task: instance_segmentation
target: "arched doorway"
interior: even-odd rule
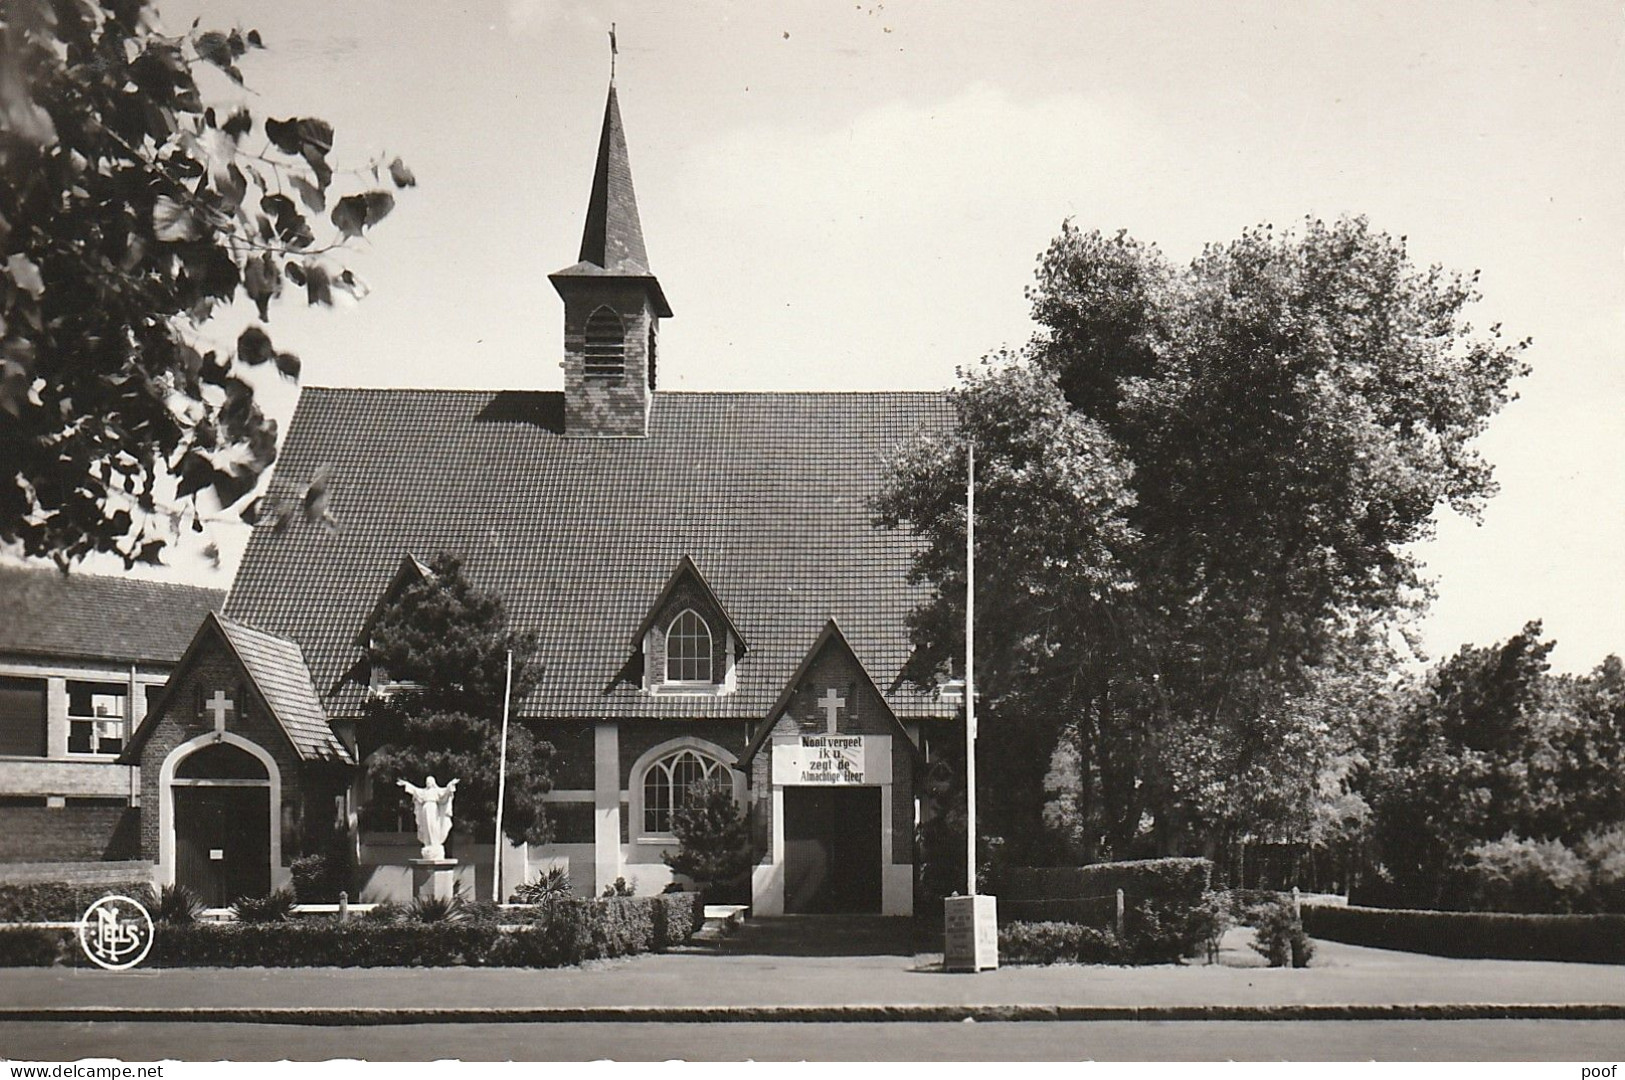
[[[266,896],[271,890],[272,782],[265,763],[244,748],[225,741],[200,746],[178,762],[171,780],[175,845],[174,881],[196,893],[208,906],[224,907],[243,897]]]

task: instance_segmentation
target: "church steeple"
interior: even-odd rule
[[[565,359],[566,433],[570,435],[639,437],[646,435],[649,411],[656,382],[656,348],[659,320],[673,315],[657,279],[650,271],[631,176],[627,147],[614,82],[610,83],[578,262],[549,276],[565,305]]]

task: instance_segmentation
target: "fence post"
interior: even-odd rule
[[[338,899],[338,918],[340,922],[346,921],[348,917],[348,895],[347,891],[340,891]]]
[[[1291,891],[1291,900],[1294,919],[1301,924],[1301,914],[1300,891],[1298,887],[1294,885]]]
[[[1124,939],[1125,933],[1125,898],[1123,888],[1117,888],[1115,899],[1115,927],[1117,936],[1120,941]]]

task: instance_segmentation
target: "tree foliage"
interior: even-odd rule
[[[369,699],[364,710],[363,749],[377,748],[367,759],[368,774],[377,797],[390,795],[398,778],[419,784],[430,774],[443,784],[457,778],[456,823],[476,835],[493,836],[499,775],[500,731],[508,654],[513,654],[512,702],[517,706],[537,683],[535,635],[510,629],[499,597],[471,586],[457,557],[442,554],[430,563],[431,574],[409,582],[385,603],[372,627],[367,662],[384,670],[401,689]],[[544,843],[550,838],[544,795],[551,788],[552,745],[540,739],[521,721],[509,722],[503,832],[514,842]]]
[[[914,619],[917,679],[951,669],[962,648],[964,444],[977,450],[979,678],[986,711],[989,826],[1013,838],[1041,836],[1044,771],[1064,734],[1075,843],[1085,857],[1191,846],[1196,837],[1297,834],[1309,828],[1330,775],[1348,770],[1355,743],[1342,729],[1356,688],[1384,668],[1386,631],[1425,600],[1428,588],[1409,546],[1429,536],[1439,507],[1473,514],[1494,491],[1489,468],[1471,446],[1524,370],[1520,344],[1472,328],[1473,277],[1412,265],[1403,243],[1354,218],[1280,234],[1263,225],[1177,268],[1152,245],[1066,227],[1044,255],[1030,297],[1038,329],[1026,349],[985,359],[954,391],[958,430],[902,453],[875,511],[881,524],[910,529],[925,541],[912,573],[935,593]]]
[[[341,195],[330,158],[335,131],[319,118],[257,119],[246,104],[224,103],[245,80],[239,65],[264,46],[256,30],[163,32],[147,0],[16,0],[0,10],[0,486],[0,541],[65,564],[94,552],[116,552],[127,563],[152,562],[185,524],[204,530],[196,495],[208,490],[226,507],[247,496],[276,455],[276,425],[262,414],[243,369],[270,368],[297,380],[301,360],[275,347],[262,324],[249,325],[229,352],[210,348],[203,332],[213,315],[240,296],[252,301],[263,324],[287,283],[303,292],[309,304],[332,304],[335,293],[362,296],[365,285],[338,261],[342,245],[390,212],[394,189],[416,183],[401,161],[345,177],[365,190]],[[204,99],[211,78],[223,87],[222,104]]]
[[[1489,646],[1466,646],[1395,695],[1393,708],[1379,726],[1380,746],[1366,785],[1373,808],[1373,855],[1390,891],[1407,902],[1431,905],[1451,902],[1463,869],[1492,864],[1495,853],[1543,853],[1553,844],[1583,847],[1587,839],[1625,821],[1625,700],[1621,661],[1612,656],[1586,677],[1556,676],[1548,668],[1553,646],[1536,620],[1506,641]]]
[[[679,842],[678,851],[663,853],[662,858],[674,871],[692,879],[704,893],[735,882],[748,873],[753,862],[748,819],[735,799],[731,786],[713,781],[693,783],[680,805],[673,810],[672,830]]]

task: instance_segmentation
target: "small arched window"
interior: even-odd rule
[[[623,324],[618,314],[607,306],[599,306],[588,319],[585,328],[584,378],[590,381],[621,382],[625,376],[625,333]]]
[[[666,638],[666,681],[682,683],[713,683],[712,662],[712,636],[707,623],[692,609],[686,609],[670,624]]]
[[[673,812],[683,806],[694,784],[705,782],[732,784],[727,766],[714,758],[687,747],[657,760],[649,766],[644,775],[642,791],[643,801],[643,832],[647,834],[671,834]]]

